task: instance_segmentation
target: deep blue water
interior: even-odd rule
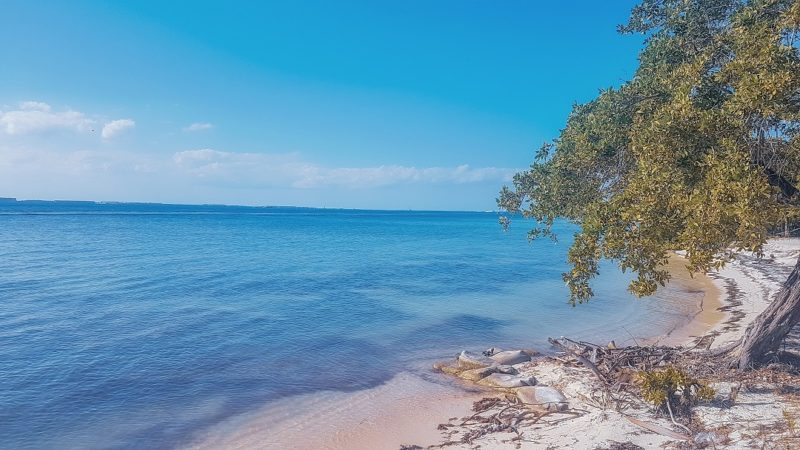
[[[356,390],[378,385],[402,369],[424,370],[431,359],[449,357],[460,349],[520,345],[545,347],[546,336],[567,335],[591,339],[657,335],[680,316],[666,301],[632,299],[625,291],[623,276],[611,270],[596,284],[596,300],[572,309],[560,276],[573,229],[559,224],[561,242],[527,244],[525,222],[517,221],[509,232],[502,232],[495,213],[395,212],[233,207],[20,202],[0,204],[0,447],[6,449],[47,448],[164,448],[186,443],[193,433],[281,397],[325,389]]]

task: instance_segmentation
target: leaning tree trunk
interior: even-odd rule
[[[791,330],[800,320],[800,260],[798,260],[793,270],[781,289],[773,300],[763,312],[759,314],[746,330],[738,354],[738,367],[742,369],[753,367],[763,360],[766,355],[777,350],[784,339]]]

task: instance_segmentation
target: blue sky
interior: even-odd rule
[[[642,37],[617,35],[615,29],[636,2],[432,1],[161,2],[23,1],[4,1],[0,18],[0,188],[0,196],[31,198],[411,209],[493,210],[496,193],[515,171],[528,166],[537,147],[558,134],[574,102],[588,101],[602,88],[619,84],[633,74]]]

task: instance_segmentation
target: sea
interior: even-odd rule
[[[463,349],[478,351],[489,347],[549,349],[546,338],[564,336],[604,343],[611,339],[624,343],[664,333],[683,321],[696,305],[698,293],[666,288],[650,298],[637,299],[625,291],[631,275],[622,273],[610,262],[603,262],[591,302],[571,307],[561,275],[567,269],[566,253],[577,227],[568,223],[555,223],[558,240],[526,240],[531,223],[516,216],[507,232],[500,227],[497,212],[381,211],[270,207],[23,201],[0,201],[0,449],[147,449],[180,448],[219,423],[288,398],[320,392],[354,392],[379,386],[403,370],[429,375],[431,361],[451,358]]]

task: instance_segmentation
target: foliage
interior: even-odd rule
[[[619,28],[624,33],[645,33],[647,37],[634,78],[619,87],[603,90],[593,101],[575,106],[558,138],[540,149],[531,168],[515,175],[512,188],[504,187],[497,201],[502,209],[537,221],[528,237],[552,236],[552,225],[558,217],[582,225],[567,256],[572,268],[563,277],[571,292],[570,303],[585,302],[593,295],[589,281],[598,273],[598,261],[603,258],[616,260],[623,271],[630,270],[637,274],[628,289],[638,296],[649,295],[670,279],[663,267],[671,250],[686,249],[690,271],[704,271],[722,266],[734,251],[749,250],[760,254],[769,230],[783,224],[784,217],[797,215],[800,164],[800,0],[645,0],[633,10],[628,24]],[[508,216],[500,220],[507,227]]]
[[[665,413],[671,411],[678,415],[687,415],[691,407],[699,401],[709,401],[714,398],[715,392],[711,387],[692,378],[685,372],[674,367],[669,367],[663,370],[639,372],[637,379],[643,399],[657,407]]]

